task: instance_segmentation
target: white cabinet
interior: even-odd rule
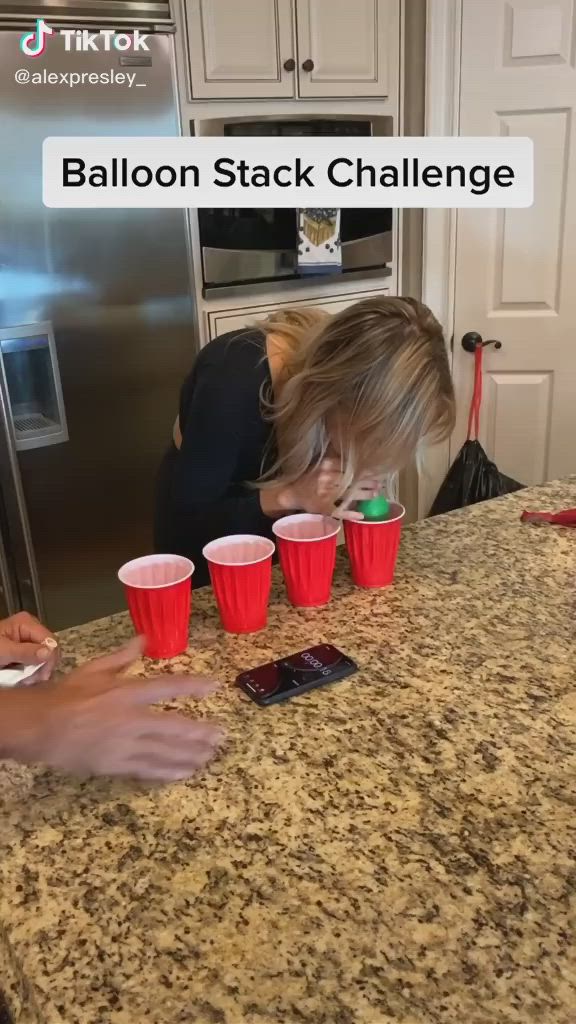
[[[394,51],[398,44],[398,0],[298,0],[297,30],[299,69],[299,94],[303,97],[385,97],[389,94],[391,65],[395,66]]]
[[[379,294],[389,294],[389,289],[383,288],[378,290],[323,298],[311,300],[284,301],[280,299],[276,302],[247,308],[226,310],[211,312],[207,313],[208,327],[208,333],[210,340],[229,331],[241,330],[252,325],[255,321],[265,319],[277,309],[284,308],[307,307],[311,306],[323,308],[329,313],[336,314],[358,301]]]
[[[371,97],[386,98],[396,91],[400,29],[400,0],[183,0],[192,99],[207,99]]]
[[[292,0],[184,0],[192,95],[195,99],[214,98],[265,98],[290,97],[294,95],[295,64],[293,51],[292,14]]]

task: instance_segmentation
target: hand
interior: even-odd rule
[[[383,485],[383,481],[375,476],[371,476],[361,480],[348,492],[345,497],[335,510],[333,514],[335,518],[344,519],[355,521],[361,521],[365,518],[364,514],[350,507],[359,502],[368,501],[377,497],[382,494]]]
[[[58,651],[42,644],[48,638],[55,640],[54,635],[37,620],[26,612],[21,612],[0,622],[0,669],[11,664],[38,665],[39,669],[27,682],[45,681],[49,679],[58,661]]]
[[[142,642],[138,638],[118,653],[91,662],[58,681],[7,694],[8,715],[4,714],[5,700],[0,707],[0,721],[12,721],[10,732],[6,731],[6,756],[25,763],[42,763],[71,774],[123,776],[146,780],[174,781],[184,779],[205,766],[215,755],[224,738],[223,732],[216,724],[167,711],[152,711],[149,705],[181,696],[204,697],[218,689],[216,684],[197,678],[169,675],[148,679],[126,677],[123,673],[142,653]]]
[[[359,501],[368,500],[377,496],[380,491],[380,483],[374,475],[358,482],[351,491],[347,493],[341,505],[335,505],[342,493],[343,477],[338,459],[325,458],[316,469],[306,474],[294,484],[280,492],[280,502],[286,511],[301,510],[307,512],[331,516],[342,519],[361,520],[365,517],[362,513],[352,510],[348,507]]]

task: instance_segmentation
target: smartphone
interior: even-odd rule
[[[261,706],[268,706],[294,697],[320,686],[340,680],[357,672],[358,668],[355,662],[332,645],[322,644],[244,672],[237,677],[236,684],[256,703]]]

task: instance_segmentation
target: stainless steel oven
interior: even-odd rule
[[[297,279],[312,276],[309,270],[304,274],[299,263],[299,212],[295,209],[273,209],[205,208],[198,211],[204,292],[223,287]],[[354,273],[387,269],[392,259],[392,234],[393,212],[391,208],[376,209],[342,209],[338,211],[340,264],[336,269],[328,268],[328,273],[338,276]],[[304,116],[276,119],[247,120],[242,118],[220,122],[217,132],[227,136],[259,136],[278,137],[312,135],[358,137],[389,133],[381,128],[389,119],[362,116],[345,118]]]

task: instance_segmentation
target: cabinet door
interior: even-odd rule
[[[292,0],[185,0],[186,21],[192,97],[196,99],[213,98],[257,98],[290,97],[294,95],[295,71],[285,69],[284,64],[293,58],[292,21]]]
[[[235,330],[239,331],[252,325],[254,321],[266,319],[275,309],[313,306],[322,308],[332,314],[337,314],[356,302],[377,294],[388,294],[389,289],[384,288],[377,291],[372,291],[322,299],[289,301],[284,301],[237,310],[226,310],[208,313],[209,336],[211,340],[217,336]]]
[[[399,40],[399,0],[297,0],[299,94],[303,97],[387,97],[393,88],[393,79],[397,73]]]

